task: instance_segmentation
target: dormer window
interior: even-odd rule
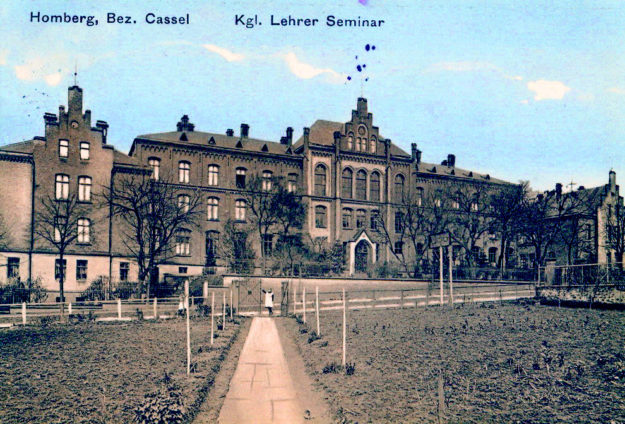
[[[83,160],[89,160],[90,156],[90,147],[89,142],[83,141],[81,142],[80,143],[80,159]]]
[[[68,157],[69,149],[69,140],[68,140],[63,139],[59,140],[59,157],[62,158],[66,158]]]

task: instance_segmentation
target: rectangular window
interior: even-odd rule
[[[78,220],[78,229],[77,242],[80,243],[90,243],[90,223],[89,219],[81,218],[79,219]]]
[[[327,226],[327,210],[325,206],[316,206],[315,209],[315,227],[318,228],[326,228]]]
[[[235,220],[238,221],[245,221],[246,219],[246,204],[245,200],[236,200],[235,205]]]
[[[290,192],[295,192],[297,189],[297,181],[298,175],[296,174],[290,174],[288,175],[288,179],[287,190]]]
[[[190,231],[184,231],[179,233],[176,237],[176,248],[175,246],[176,255],[181,256],[186,256],[190,255]]]
[[[155,180],[159,180],[160,163],[160,159],[156,158],[150,158],[148,161],[149,166],[152,168],[152,178]]]
[[[370,222],[370,226],[371,230],[377,230],[377,228],[379,217],[379,211],[375,210],[373,210],[372,212],[371,210]]]
[[[84,176],[78,178],[78,200],[82,202],[87,202],[91,201],[91,196],[92,178]]]
[[[178,273],[181,274],[187,274],[188,270],[188,267],[178,267]]]
[[[394,246],[394,250],[397,255],[403,255],[403,242],[401,241],[397,241]]]
[[[366,221],[366,211],[362,210],[358,210],[356,214],[356,228],[364,228]]]
[[[218,256],[217,250],[218,246],[219,233],[216,231],[206,231],[206,266],[216,266],[216,260]]]
[[[121,281],[128,281],[130,265],[129,262],[120,262],[119,272],[120,280]]]
[[[207,203],[207,219],[215,221],[219,219],[218,214],[219,216],[219,199],[214,197],[209,197]]]
[[[343,209],[342,221],[342,225],[343,229],[351,229],[352,227],[352,210],[350,209]]]
[[[186,161],[180,161],[179,164],[179,183],[189,183],[190,179],[190,163]]]
[[[76,279],[79,280],[86,280],[87,278],[87,273],[88,261],[86,260],[77,260],[76,265]]]
[[[66,266],[66,259],[63,259],[61,267],[61,260],[59,259],[55,259],[55,279],[60,281],[61,275],[65,276]]]
[[[69,176],[65,174],[57,174],[55,177],[55,198],[58,200],[64,200],[68,199],[69,195]]]
[[[394,224],[396,233],[401,233],[403,230],[403,216],[402,212],[396,212],[395,215],[395,222]]]
[[[20,258],[14,257],[9,257],[7,261],[7,278],[18,278],[19,276],[19,272]]]
[[[83,160],[89,160],[90,156],[90,146],[88,142],[82,141],[84,142],[80,142],[80,159]]]
[[[208,170],[208,185],[211,186],[216,186],[218,185],[219,175],[219,167],[216,165],[209,165]]]
[[[243,168],[237,168],[236,171],[236,178],[235,182],[236,184],[236,188],[243,189],[246,187],[246,170]]]
[[[271,255],[273,247],[273,235],[269,234],[263,236],[263,247],[265,255]]]
[[[59,141],[59,157],[62,158],[66,158],[68,157],[69,147],[69,140],[66,140],[62,139],[60,140]]]

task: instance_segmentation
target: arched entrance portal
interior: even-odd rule
[[[365,240],[361,240],[355,247],[355,272],[365,272],[369,263],[370,259],[370,246]]]

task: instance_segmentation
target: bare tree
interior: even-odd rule
[[[197,227],[202,210],[202,197],[199,190],[187,190],[166,180],[157,181],[145,174],[121,176],[104,189],[103,200],[110,206],[112,216],[121,220],[120,230],[122,243],[137,263],[139,271],[138,276],[140,283],[147,288],[147,296],[150,296],[150,285],[153,281],[158,265],[179,254],[188,254],[188,252],[176,252],[176,245],[182,246],[180,230],[190,230]]]
[[[304,251],[304,246],[301,235],[301,230],[304,224],[306,217],[306,207],[303,203],[301,197],[294,192],[288,190],[280,181],[277,185],[273,203],[276,210],[276,225],[278,235],[276,252],[285,256],[290,274],[293,274],[296,257],[300,259]]]
[[[66,198],[58,199],[51,196],[42,197],[35,214],[35,221],[34,234],[47,242],[55,251],[58,255],[59,296],[62,304],[65,300],[64,291],[64,284],[66,276],[65,255],[68,248],[74,245],[76,241],[93,243],[95,234],[91,229],[91,221],[87,221],[88,211],[85,205],[79,202],[77,194],[70,194]],[[60,313],[63,315],[63,305]]]
[[[4,219],[1,215],[0,218],[0,248],[5,248],[9,245],[10,241],[10,236]]]
[[[615,252],[615,260],[620,268],[622,269],[625,252],[625,207],[621,198],[612,208],[609,208],[604,230],[606,237],[606,246],[611,250]]]
[[[229,218],[224,224],[223,229],[217,244],[217,250],[218,256],[224,260],[231,272],[239,274],[247,274],[254,269],[254,265],[255,255],[250,243],[250,227],[241,223],[237,223]]]
[[[491,228],[489,232],[498,236],[500,244],[500,252],[498,260],[498,264],[503,273],[506,268],[508,246],[516,237],[520,231],[520,222],[527,199],[529,184],[528,182],[522,182],[518,185],[512,185],[499,188],[492,193],[489,200],[490,208]]]

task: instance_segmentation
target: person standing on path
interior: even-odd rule
[[[273,315],[272,314],[274,299],[274,295],[271,288],[270,287],[267,291],[263,289],[262,290],[262,291],[265,295],[265,303],[264,301],[265,306],[268,310],[269,315]]]

